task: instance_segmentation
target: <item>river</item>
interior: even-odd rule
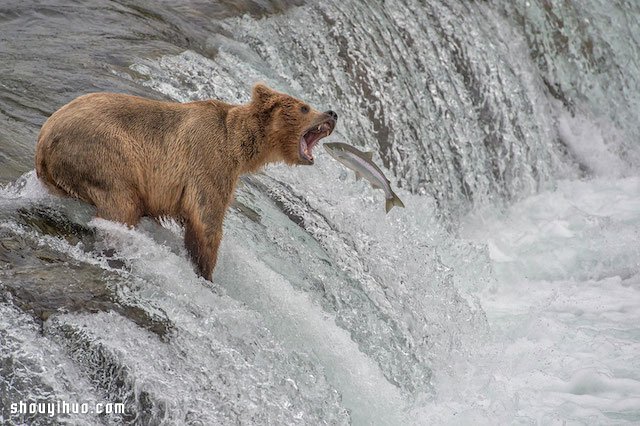
[[[0,424],[356,424],[637,424],[640,420],[640,138],[640,8],[636,1],[470,0],[323,1],[249,0],[240,2],[115,0],[46,1],[5,0],[0,7]],[[383,168],[406,207],[384,212],[382,195],[318,149],[314,167],[271,166],[243,179],[224,224],[225,234],[212,284],[197,277],[184,251],[180,226],[168,219],[160,225],[146,219],[135,229],[95,218],[92,206],[50,195],[35,176],[33,154],[39,128],[51,113],[77,96],[94,91],[111,91],[179,101],[213,98],[246,103],[253,83],[259,81],[341,115],[335,132],[328,138],[375,152],[373,160]],[[124,403],[125,413],[45,414],[12,412],[11,405],[20,402]]]

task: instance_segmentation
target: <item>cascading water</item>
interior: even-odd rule
[[[80,92],[59,101],[45,90],[40,101],[29,87],[51,81],[52,73],[27,84],[14,75],[1,86],[0,164],[8,164],[7,185],[0,192],[0,408],[1,422],[31,422],[181,424],[424,424],[594,422],[632,422],[640,420],[637,328],[640,254],[632,237],[640,232],[638,121],[640,10],[636,4],[590,0],[579,5],[542,0],[513,2],[425,1],[361,2],[347,0],[288,5],[284,2],[258,2],[238,11],[224,2],[214,7],[197,1],[156,7],[136,2],[110,2],[75,11],[41,7],[31,18],[41,23],[76,22],[95,16],[121,23],[111,31],[124,52],[115,55],[93,24],[74,28],[85,49],[97,49],[98,66],[53,75],[81,85],[93,76],[85,91],[103,87],[183,101],[215,97],[231,102],[246,102],[252,82],[260,81],[341,115],[333,139],[373,151],[407,206],[385,215],[381,196],[319,150],[314,167],[275,166],[244,179],[225,223],[225,234],[213,285],[196,277],[183,249],[180,227],[168,220],[161,229],[149,220],[133,230],[92,218],[90,206],[49,196],[29,170],[38,121]],[[8,411],[12,402],[53,400],[125,402],[126,415],[21,416]],[[9,6],[0,24],[17,33],[19,19]],[[1,52],[21,70],[23,62],[9,44]],[[38,61],[38,32],[24,42]],[[601,292],[608,293],[605,312],[594,304]],[[77,53],[72,63],[92,64]],[[145,55],[138,40],[154,47]],[[20,92],[28,92],[28,101],[15,101]],[[13,133],[18,143],[3,143]]]
[[[541,79],[535,72],[524,38],[511,27],[507,19],[484,5],[450,2],[446,4],[399,1],[380,4],[355,2],[325,3],[293,10],[285,15],[257,21],[247,16],[225,22],[225,33],[209,37],[206,44],[218,53],[211,60],[191,52],[134,65],[133,69],[149,79],[148,84],[155,89],[182,100],[215,96],[236,100],[247,100],[246,81],[264,80],[277,87],[315,102],[328,104],[341,112],[341,132],[351,143],[375,149],[401,185],[414,193],[431,194],[438,202],[443,212],[462,211],[469,200],[480,201],[521,196],[532,192],[549,181],[554,172],[567,169],[562,165],[563,149],[554,126],[552,107]]]

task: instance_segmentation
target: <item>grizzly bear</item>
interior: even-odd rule
[[[153,100],[123,94],[97,93],[81,96],[59,109],[44,123],[38,138],[35,159],[37,176],[55,193],[81,199],[95,206],[98,217],[134,226],[145,215],[158,219],[164,216],[172,217],[184,224],[186,248],[200,275],[210,280],[217,258],[225,212],[232,201],[235,187],[241,174],[254,172],[269,163],[282,161],[291,165],[310,165],[314,163],[312,151],[320,139],[329,135],[335,127],[337,116],[333,111],[319,112],[300,100],[257,83],[253,89],[250,103],[237,105],[214,100],[179,103]]]

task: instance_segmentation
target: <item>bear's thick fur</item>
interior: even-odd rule
[[[258,84],[254,86],[251,101],[243,105],[235,105],[216,100],[181,103],[157,101],[122,94],[98,93],[81,96],[55,112],[43,125],[38,140],[35,159],[37,175],[53,192],[78,198],[96,206],[98,217],[134,226],[145,215],[156,218],[167,216],[175,218],[185,224],[185,245],[200,274],[209,280],[215,266],[225,212],[231,201],[240,174],[256,171],[267,163],[283,161],[289,164],[313,164],[312,148],[319,140],[333,131],[337,117],[332,111],[318,112],[300,100]]]

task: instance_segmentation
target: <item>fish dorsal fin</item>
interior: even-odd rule
[[[373,160],[373,156],[374,152],[372,151],[368,151],[370,152],[363,152],[364,157],[371,161]]]

